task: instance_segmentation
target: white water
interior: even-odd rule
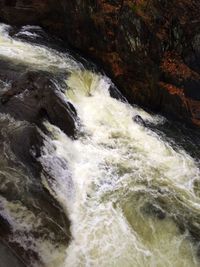
[[[32,45],[28,43],[22,42],[16,39],[11,38],[8,33],[10,27],[4,24],[0,24],[0,57],[3,59],[7,59],[11,60],[16,64],[28,64],[32,68],[42,70],[54,71],[62,69],[65,70],[66,68],[68,72],[81,68],[79,64],[68,54],[60,53],[53,49],[47,48],[43,46],[36,45]],[[29,36],[30,34],[28,31],[29,27],[27,27],[27,31],[24,31],[24,28],[22,28],[22,33]]]
[[[156,124],[163,123],[164,119],[158,116],[153,116],[138,108],[133,107],[110,97],[109,92],[110,80],[102,75],[83,70],[81,65],[76,62],[69,60],[67,55],[57,53],[44,47],[34,46],[8,38],[4,32],[3,38],[3,47],[0,42],[0,55],[15,61],[20,61],[49,70],[52,61],[55,68],[69,68],[70,75],[66,81],[66,96],[73,103],[77,110],[80,122],[78,128],[79,134],[77,140],[71,140],[59,129],[47,123],[46,127],[53,133],[54,139],[49,139],[43,150],[43,154],[40,160],[44,166],[51,168],[55,178],[54,183],[43,176],[43,183],[50,192],[61,204],[71,221],[72,240],[69,246],[58,256],[56,266],[65,267],[97,266],[102,267],[112,266],[121,267],[172,267],[185,267],[199,266],[199,260],[196,254],[196,244],[192,242],[188,231],[180,231],[177,222],[180,215],[182,220],[188,221],[200,213],[200,200],[194,191],[194,181],[200,178],[200,173],[195,161],[184,151],[180,149],[175,151],[170,145],[149,129],[136,123],[132,119],[134,115],[139,115],[145,120]],[[156,206],[160,210],[168,214],[165,218],[161,219],[150,211],[149,204]],[[55,157],[66,160],[69,170],[62,169],[62,166],[56,164]],[[48,258],[43,257],[45,266],[55,266],[56,263],[48,262]],[[55,151],[50,153],[47,147],[55,144]],[[7,53],[5,42],[9,43],[9,53]],[[171,218],[173,214],[177,215],[176,221]],[[33,55],[38,59],[35,63]],[[188,210],[192,214],[187,214]],[[21,54],[23,50],[23,59]],[[55,247],[55,256],[57,252]]]

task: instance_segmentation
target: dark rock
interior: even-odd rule
[[[29,167],[31,171],[36,177],[39,176],[42,170],[41,166],[39,165],[37,160],[41,155],[41,148],[44,144],[45,136],[36,126],[28,124],[29,123],[21,123],[21,125],[16,127],[13,126],[11,130],[7,132],[7,136],[10,144],[10,146],[13,152],[17,157],[25,166],[29,166]]]
[[[18,216],[20,216],[20,207],[31,216],[32,216],[37,224],[28,230],[25,227],[19,228],[17,233],[22,237],[28,236],[37,242],[37,240],[46,240],[43,242],[50,242],[56,246],[63,245],[68,246],[70,239],[70,222],[59,203],[49,192],[44,186],[40,176],[45,175],[46,179],[53,181],[55,177],[51,177],[51,173],[47,170],[43,171],[43,167],[39,160],[45,140],[45,134],[33,124],[26,122],[15,121],[7,117],[3,118],[1,113],[0,126],[0,165],[1,169],[0,180],[0,238],[8,247],[13,252],[20,257],[27,267],[32,265],[34,259],[39,263],[41,260],[37,252],[31,249],[25,249],[17,242],[12,241],[13,231],[13,227],[6,218],[12,218],[11,214],[6,216],[7,212],[1,202],[5,201],[13,205],[18,205]],[[26,217],[26,213],[22,215],[22,220]],[[66,176],[66,180],[71,178]]]
[[[141,116],[137,115],[133,117],[133,121],[143,126],[147,126],[146,125],[144,121]]]
[[[56,247],[68,245],[71,237],[70,230],[70,221],[58,201],[51,194],[43,184],[42,177],[49,181],[49,185],[56,181],[56,171],[52,172],[44,166],[40,160],[45,144],[49,141],[49,153],[53,153],[55,149],[49,140],[50,135],[43,122],[47,120],[61,128],[67,135],[74,136],[76,113],[75,108],[65,98],[59,85],[58,80],[48,74],[48,73],[28,71],[26,66],[11,64],[2,61],[0,74],[0,78],[2,83],[0,94],[1,101],[0,106],[0,166],[1,170],[0,177],[0,238],[4,243],[9,253],[19,255],[19,266],[31,266],[35,260],[40,267],[44,265],[38,254],[33,248],[34,244],[26,249],[18,242],[11,240],[16,233],[13,232],[13,227],[10,221],[5,218],[9,217],[14,221],[7,212],[2,203],[7,202],[11,205],[18,205],[18,216],[20,216],[20,207],[24,212],[22,220],[26,218],[26,214],[32,216],[36,223],[28,230],[24,227],[19,228],[17,232],[20,238],[28,236],[37,243],[43,241],[52,244]],[[68,181],[73,190],[73,186],[70,175],[66,172],[66,181]],[[61,159],[56,160],[66,169],[69,166]],[[2,260],[9,262],[5,255],[1,255]],[[57,167],[51,160],[52,168]],[[14,257],[10,256],[10,260],[15,261]],[[4,84],[8,84],[5,88]],[[13,222],[17,224],[20,222]]]
[[[114,98],[123,102],[127,102],[126,98],[125,98],[121,92],[117,89],[118,88],[113,85],[111,85],[109,89],[110,93],[110,96]]]
[[[68,135],[70,136],[74,136],[75,130],[75,123],[76,113],[74,108],[65,99],[58,85],[55,80],[51,79],[47,74],[40,72],[27,71],[26,73],[21,75],[16,79],[12,83],[10,89],[5,92],[1,95],[1,99],[0,112],[9,114],[15,118],[21,120],[25,120],[29,122],[38,124],[39,125],[42,120],[47,119],[52,123],[56,125]]]

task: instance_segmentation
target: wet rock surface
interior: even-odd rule
[[[139,125],[146,126],[144,121],[141,116],[137,115],[133,117],[133,121],[139,124]]]
[[[42,166],[38,161],[41,151],[42,145],[45,139],[45,135],[35,126],[27,122],[18,121],[14,120],[10,117],[1,117],[0,124],[1,128],[0,138],[1,137],[0,147],[1,155],[0,159],[1,163],[0,186],[0,223],[1,227],[0,234],[0,238],[4,243],[10,252],[18,255],[21,262],[27,266],[31,266],[35,261],[43,263],[38,252],[37,243],[49,243],[67,246],[70,239],[69,220],[59,204],[51,195],[47,189],[43,185],[41,177],[43,170]]]
[[[36,261],[39,266],[43,266],[43,260],[40,254],[40,244],[44,246],[57,246],[66,248],[70,240],[70,223],[63,208],[44,185],[44,176],[50,184],[54,182],[54,178],[48,168],[40,161],[45,145],[48,144],[49,153],[53,152],[55,149],[49,141],[50,134],[45,126],[44,121],[49,122],[56,125],[68,135],[73,138],[75,131],[74,119],[77,114],[73,106],[64,100],[62,91],[54,79],[50,77],[47,73],[33,71],[29,71],[25,66],[19,66],[11,65],[2,61],[0,76],[1,81],[0,102],[0,166],[1,170],[0,177],[0,239],[3,243],[0,247],[0,253],[7,251],[10,257],[3,256],[2,261],[7,262],[7,266],[13,262],[18,266],[31,266]],[[66,177],[69,181],[71,183],[70,177]],[[65,163],[65,168],[67,168],[67,163]],[[64,163],[62,162],[58,167]]]
[[[112,77],[120,89],[128,97],[129,101],[139,104],[151,109],[198,126],[200,125],[200,98],[199,93],[200,75],[200,52],[199,48],[200,24],[199,20],[200,4],[198,0],[187,1],[183,0],[177,1],[138,0],[134,1],[125,0],[111,1],[75,1],[60,0],[56,2],[51,0],[39,1],[15,1],[3,0],[0,4],[0,20],[16,25],[31,24],[38,24],[54,34],[67,41],[71,45],[90,57],[97,60]]]
[[[1,101],[0,112],[9,114],[15,118],[28,121],[34,123],[38,124],[42,119],[46,118],[52,123],[56,125],[62,129],[65,133],[71,136],[74,136],[75,123],[74,119],[75,115],[75,111],[70,104],[63,100],[62,96],[62,92],[57,88],[59,88],[55,81],[46,74],[32,71],[27,71],[11,83],[10,88],[5,92],[1,96]]]

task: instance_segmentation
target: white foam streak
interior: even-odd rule
[[[81,64],[76,62],[69,54],[65,53],[57,52],[56,50],[39,45],[34,45],[18,40],[11,38],[8,34],[9,28],[10,27],[4,24],[0,24],[0,58],[4,59],[8,59],[14,61],[16,65],[16,63],[26,64],[35,69],[52,71],[65,70],[69,72],[76,70],[81,68]],[[27,34],[28,29],[27,27],[26,32]]]

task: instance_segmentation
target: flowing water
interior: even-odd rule
[[[89,70],[67,53],[57,51],[42,45],[28,43],[9,37],[8,26],[0,25],[0,57],[16,64],[26,64],[33,69],[66,73],[63,79],[65,86],[62,96],[70,101],[76,109],[78,117],[76,123],[77,133],[75,139],[70,138],[57,127],[47,122],[43,123],[51,134],[46,137],[39,160],[44,168],[53,176],[53,180],[43,174],[41,180],[43,185],[60,204],[71,222],[71,241],[67,247],[60,246],[31,236],[29,244],[39,255],[41,259],[41,266],[78,267],[85,266],[114,267],[185,267],[200,266],[200,172],[198,158],[199,138],[194,145],[197,149],[197,154],[193,154],[164,131],[167,120],[160,116],[150,114],[137,107],[111,97],[110,89],[114,84],[103,74]],[[33,220],[33,216],[21,206],[6,199],[2,195],[0,199],[1,207],[0,212],[13,223],[13,239],[16,239],[16,229],[22,227],[29,231],[39,222]],[[132,119],[137,115],[141,116],[146,125],[139,124]],[[19,235],[17,241],[27,247],[28,243]],[[27,31],[23,30],[23,34],[30,34],[27,27]],[[185,142],[193,141],[189,136]],[[178,139],[185,138],[180,133]],[[67,164],[67,170],[65,164],[60,164],[61,160]],[[32,265],[40,266],[36,261]],[[27,179],[32,179],[24,174]],[[0,166],[5,165],[2,161]]]

